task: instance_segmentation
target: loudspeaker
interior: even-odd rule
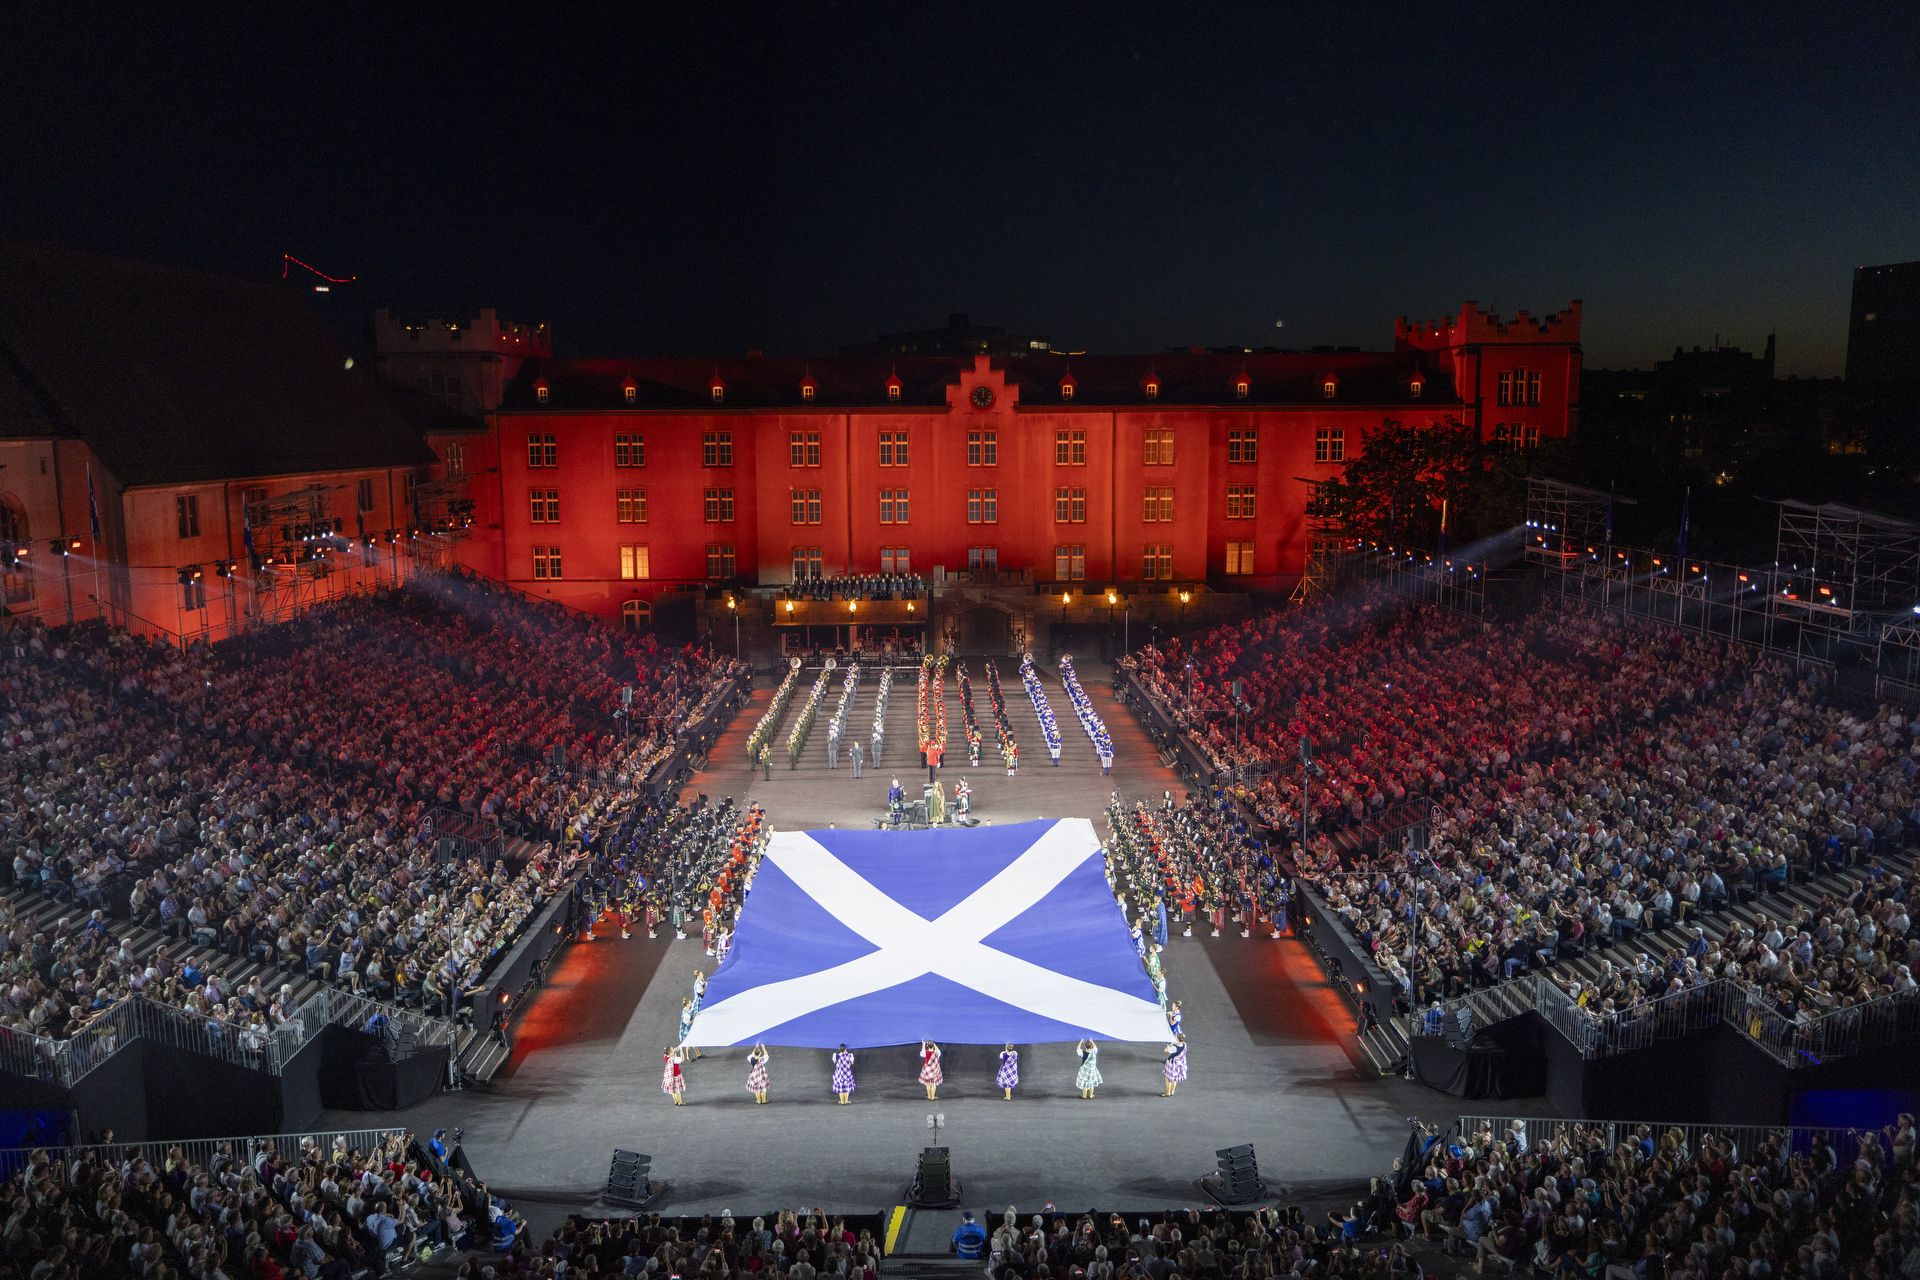
[[[1217,1171],[1200,1179],[1197,1184],[1202,1192],[1221,1205],[1247,1204],[1267,1197],[1267,1189],[1258,1175],[1255,1153],[1251,1144],[1241,1144],[1216,1151]]]
[[[919,1156],[915,1178],[907,1193],[907,1203],[914,1208],[953,1208],[960,1203],[960,1186],[952,1177],[948,1147],[927,1147]]]
[[[603,1197],[610,1203],[643,1209],[653,1203],[666,1188],[665,1184],[656,1184],[650,1180],[651,1156],[621,1149],[616,1149],[613,1154],[609,1175]]]

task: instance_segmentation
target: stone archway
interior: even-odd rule
[[[1012,612],[1004,607],[991,604],[981,604],[963,610],[957,617],[957,648],[961,654],[1010,655],[1013,651]]]

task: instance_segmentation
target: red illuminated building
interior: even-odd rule
[[[492,415],[485,462],[499,471],[478,501],[476,556],[497,522],[498,572],[525,589],[600,613],[645,616],[658,594],[690,584],[778,587],[801,573],[915,572],[935,582],[1010,576],[1054,592],[1187,584],[1274,590],[1301,574],[1308,481],[1331,475],[1373,429],[1415,429],[1452,419],[1474,424],[1492,444],[1519,449],[1568,434],[1577,421],[1580,303],[1554,315],[1503,320],[1468,304],[1444,322],[1397,322],[1393,351],[1187,352],[1136,356],[526,359]]]

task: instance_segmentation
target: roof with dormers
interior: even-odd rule
[[[751,357],[717,360],[702,358],[618,358],[529,360],[504,395],[502,409],[510,411],[785,409],[946,408],[950,392],[976,364],[970,357]],[[1449,375],[1418,352],[1167,352],[1139,355],[1074,355],[1070,365],[1057,356],[995,358],[990,366],[1018,389],[1020,406],[1031,408],[1070,404],[1074,408],[1130,406],[1328,406],[1322,385],[1331,374],[1337,384],[1336,404],[1375,406],[1459,403]],[[902,392],[896,400],[888,395],[889,379],[897,376]],[[549,388],[547,401],[539,402],[534,387],[543,380]],[[816,389],[812,400],[802,399],[802,384],[810,379]],[[717,404],[710,391],[716,376],[725,390]],[[1061,390],[1070,370],[1073,392],[1069,402]],[[1150,378],[1158,383],[1158,394],[1149,399],[1145,387]],[[1248,394],[1240,398],[1235,383],[1245,378]],[[636,390],[632,402],[624,394],[629,380]]]

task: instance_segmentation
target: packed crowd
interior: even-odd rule
[[[1291,888],[1289,881],[1233,803],[1224,797],[1178,802],[1167,792],[1156,808],[1140,800],[1128,807],[1115,795],[1107,809],[1109,836],[1105,848],[1109,880],[1130,919],[1148,912],[1155,920],[1154,934],[1163,942],[1170,926],[1189,936],[1196,921],[1217,937],[1230,923],[1242,924],[1242,936],[1249,936],[1255,920],[1265,920],[1274,935],[1287,930]]]
[[[883,600],[912,598],[925,595],[926,589],[925,580],[918,574],[882,573],[797,577],[786,593],[790,598],[808,600],[829,600],[840,598]]]
[[[1916,1129],[1911,1114],[1893,1125],[1844,1138],[1845,1151],[1817,1132],[1805,1146],[1789,1143],[1784,1134],[1744,1150],[1728,1136],[1704,1137],[1690,1148],[1685,1131],[1568,1126],[1546,1139],[1529,1141],[1524,1124],[1499,1140],[1488,1130],[1433,1144],[1404,1177],[1405,1199],[1367,1215],[1364,1227],[1405,1236],[1423,1235],[1472,1260],[1476,1274],[1547,1276],[1559,1280],[1709,1280],[1739,1277],[1790,1277],[1796,1280],[1898,1280],[1920,1271],[1920,1181],[1916,1181]]]
[[[1440,802],[1424,854],[1387,856],[1368,867],[1344,868],[1325,846],[1304,860],[1304,874],[1409,996],[1421,1003],[1499,981],[1591,947],[1621,946],[1626,964],[1607,963],[1604,988],[1574,993],[1598,1016],[1723,976],[1764,992],[1791,1012],[1832,1008],[1911,986],[1917,945],[1901,876],[1875,874],[1855,893],[1714,942],[1697,923],[1702,914],[1844,865],[1873,866],[1877,851],[1900,843],[1920,795],[1920,726],[1892,707],[1861,715],[1821,701],[1818,683],[1763,662],[1736,684],[1660,723],[1640,725],[1579,752],[1468,779]],[[1673,923],[1690,927],[1680,940],[1660,946],[1642,937]],[[1421,921],[1414,976],[1404,970],[1414,919]]]
[[[449,1249],[504,1249],[524,1225],[508,1204],[443,1160],[439,1139],[424,1146],[396,1133],[375,1150],[356,1150],[337,1139],[329,1146],[307,1139],[285,1150],[266,1140],[240,1151],[225,1147],[205,1165],[192,1163],[180,1147],[126,1146],[35,1153],[0,1188],[7,1209],[0,1233],[0,1280],[347,1280],[358,1275],[384,1276],[402,1264]]]
[[[285,989],[227,983],[216,966],[178,963],[168,948],[137,959],[121,918],[228,956],[265,960],[353,990],[443,1009],[487,970],[570,867],[583,835],[616,815],[679,732],[725,697],[733,664],[622,632],[467,578],[434,576],[397,591],[343,601],[212,649],[176,650],[95,625],[51,631],[27,623],[0,635],[0,836],[18,892],[54,894],[74,907],[56,928],[36,935],[12,918],[0,943],[0,1024],[52,1038],[70,1036],[108,1006],[137,991],[254,1036],[285,1021]],[[444,856],[430,825],[436,807],[494,820],[529,839],[529,856],[513,864]]]
[[[1515,762],[1566,750],[1616,724],[1648,722],[1666,709],[1700,698],[1737,674],[1738,664],[1726,644],[1651,625],[1628,624],[1571,606],[1549,602],[1516,624],[1483,625],[1437,607],[1413,607],[1385,590],[1318,607],[1269,611],[1143,650],[1123,660],[1209,763],[1269,825],[1285,829],[1298,825],[1302,791],[1301,746],[1306,742],[1316,764],[1309,818],[1321,829],[1354,823],[1474,778],[1502,773]],[[1234,681],[1241,686],[1240,714],[1235,717]]]
[[[729,1212],[698,1218],[671,1219],[652,1214],[617,1220],[572,1219],[541,1244],[518,1242],[498,1271],[537,1280],[564,1280],[569,1277],[629,1277],[638,1280],[665,1280],[673,1276],[718,1280],[789,1277],[793,1280],[879,1280],[883,1256],[877,1219],[852,1219],[804,1210],[786,1210],[738,1220]],[[484,1270],[477,1266],[460,1280],[484,1280]]]

